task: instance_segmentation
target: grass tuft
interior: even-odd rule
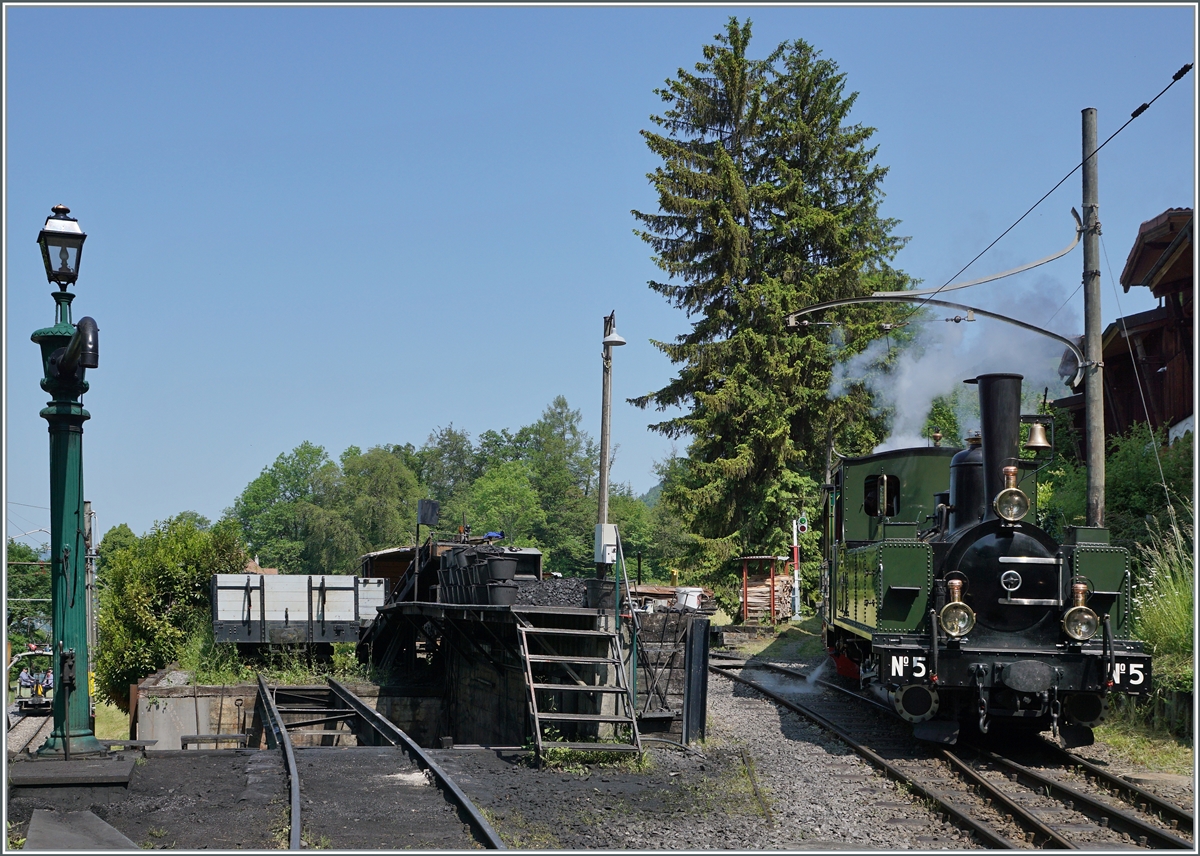
[[[1155,656],[1189,661],[1186,668],[1171,670],[1182,678],[1186,674],[1186,685],[1178,688],[1188,690],[1192,689],[1192,670],[1189,665],[1193,652],[1194,610],[1194,591],[1193,536],[1190,522],[1193,518],[1193,507],[1189,501],[1183,508],[1184,520],[1172,519],[1165,525],[1157,520],[1150,525],[1147,542],[1140,549],[1142,566],[1148,569],[1145,579],[1139,585],[1135,599],[1136,625],[1139,637],[1148,644]],[[1164,677],[1162,666],[1154,669],[1160,677]]]
[[[16,825],[13,821],[7,821],[7,850],[22,850],[26,842],[26,838],[15,833]]]
[[[178,662],[181,669],[192,674],[194,684],[212,686],[253,683],[260,672],[272,683],[298,685],[324,683],[326,677],[349,681],[370,681],[377,677],[368,665],[358,663],[353,642],[333,643],[331,659],[322,659],[312,657],[306,646],[268,648],[259,662],[243,658],[233,643],[216,643],[211,625],[203,625],[191,634],[182,645]]]
[[[1097,739],[1103,741],[1114,755],[1129,764],[1166,772],[1189,775],[1193,772],[1195,763],[1192,741],[1174,737],[1164,732],[1153,730],[1139,723],[1117,719],[1096,727],[1095,732]]]
[[[512,849],[530,849],[545,850],[562,849],[553,829],[546,824],[529,820],[516,810],[509,810],[502,818],[489,809],[483,808],[482,813],[492,827],[497,830],[505,844]]]

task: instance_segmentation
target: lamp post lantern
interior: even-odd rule
[[[39,413],[47,420],[50,438],[51,570],[53,668],[56,676],[53,704],[53,732],[38,752],[42,756],[88,755],[104,751],[90,727],[89,678],[91,673],[87,642],[86,525],[82,476],[82,425],[90,416],[80,400],[89,387],[84,371],[98,366],[98,327],[92,318],[84,317],[75,325],[70,318],[73,295],[66,288],[76,282],[85,235],[66,206],[57,205],[38,236],[48,281],[57,284],[55,326],[36,330],[30,338],[40,346],[43,365],[42,387],[53,399]]]

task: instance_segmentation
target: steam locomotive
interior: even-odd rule
[[[967,448],[911,448],[840,460],[824,498],[821,589],[825,642],[841,675],[857,679],[912,723],[918,738],[953,744],[963,728],[982,733],[1007,728],[1050,729],[1069,747],[1092,743],[1092,727],[1103,719],[1110,693],[1145,694],[1151,690],[1151,660],[1140,642],[1131,640],[1131,584],[1128,552],[1110,544],[1105,528],[1069,527],[1061,544],[1035,524],[1038,461],[1019,457],[1020,425],[1040,418],[1020,415],[1021,374],[984,374],[967,382],[979,387],[981,434],[968,439]],[[1049,448],[1042,425],[1032,424],[1032,447]]]

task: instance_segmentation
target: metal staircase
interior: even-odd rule
[[[599,751],[643,751],[621,654],[619,639],[616,632],[534,626],[518,615],[517,631],[536,746],[539,754],[549,747]],[[560,733],[547,736],[542,731],[551,726]]]

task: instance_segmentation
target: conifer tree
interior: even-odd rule
[[[876,148],[868,145],[874,129],[848,122],[856,95],[844,93],[845,75],[803,40],[781,43],[764,60],[747,57],[752,25],[732,17],[691,73],[683,69],[657,91],[666,107],[642,137],[663,163],[647,176],[658,193],[658,213],[632,212],[667,279],[648,284],[693,320],[691,330],[670,342],[654,342],[678,367],[678,374],[663,389],[630,401],[639,406],[684,411],[650,427],[668,436],[690,440],[685,460],[664,489],[664,498],[684,516],[711,562],[744,550],[778,552],[786,542],[787,522],[803,506],[812,511],[832,443],[842,452],[869,451],[873,438],[869,405],[861,391],[834,401],[827,400],[833,360],[827,327],[798,334],[784,325],[787,314],[817,301],[908,287],[908,278],[888,264],[906,240],[891,235],[896,223],[878,215],[885,169],[874,162]],[[838,319],[850,348],[862,348],[893,309],[859,308],[842,311]]]

